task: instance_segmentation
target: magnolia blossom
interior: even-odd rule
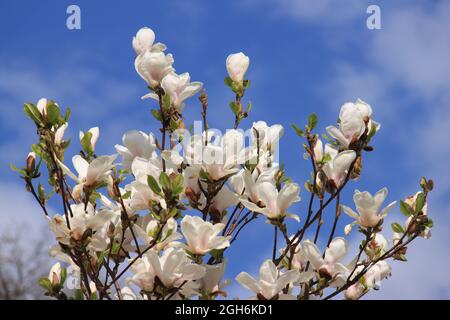
[[[201,82],[190,82],[190,77],[189,73],[184,73],[179,75],[173,72],[168,74],[163,78],[161,82],[161,86],[164,90],[164,91],[170,98],[171,105],[179,112],[181,112],[183,108],[185,100],[193,96],[200,91],[203,85]],[[150,93],[142,97],[143,99],[150,98],[157,100],[159,100],[158,94]]]
[[[301,244],[299,243],[295,248],[294,252],[291,252],[291,250],[288,250],[284,258],[283,263],[284,266],[290,266],[290,269],[294,270],[298,270],[299,276],[295,284],[297,285],[301,283],[305,283],[312,279],[315,275],[315,272],[310,269],[309,271],[306,271],[306,267],[308,262],[308,259],[303,249]],[[280,249],[280,254],[283,254],[285,252],[286,248]],[[292,237],[290,239],[292,242]]]
[[[345,103],[341,108],[339,119],[339,128],[332,126],[328,126],[326,129],[329,135],[336,139],[343,148],[348,148],[350,144],[359,139],[366,129],[366,125],[363,118],[358,106],[353,103]]]
[[[47,100],[46,98],[42,98],[40,99],[39,99],[36,105],[37,109],[38,109],[42,116],[46,116],[47,112],[47,108],[46,110],[47,104]]]
[[[166,288],[177,288],[186,281],[198,280],[204,276],[206,271],[203,266],[195,264],[189,259],[184,250],[175,248],[168,248],[163,253],[160,257],[157,252],[153,250],[150,250],[143,255],[136,263],[132,265],[131,269],[134,275],[128,281],[129,284],[135,284],[142,290],[151,292],[154,289],[156,276]]]
[[[170,73],[175,71],[172,65],[175,62],[171,54],[166,55],[161,51],[150,51],[146,50],[141,54],[136,57],[135,62],[135,69],[142,79],[146,81],[148,85],[152,88],[156,88],[160,83],[163,78]]]
[[[150,244],[155,239],[158,234],[160,225],[158,220],[155,219],[149,215],[143,217],[139,217],[138,222],[135,226],[136,231],[140,238],[143,239],[146,244]],[[169,218],[164,225],[162,230],[157,244],[154,248],[159,251],[171,246],[174,241],[181,239],[181,234],[177,232],[177,223],[175,219]]]
[[[65,123],[59,127],[56,131],[54,137],[54,141],[57,146],[60,146],[63,141],[64,134],[68,126],[68,123]]]
[[[332,240],[325,252],[325,256],[323,258],[321,252],[315,244],[309,240],[305,240],[302,245],[305,255],[308,260],[321,277],[327,278],[331,280],[330,286],[335,287],[340,287],[345,284],[348,275],[349,269],[340,262],[348,253],[348,244],[346,240],[340,236]]]
[[[385,237],[380,233],[377,233],[374,238],[371,239],[366,246],[365,251],[368,257],[372,260],[378,257],[379,257],[387,251],[389,247],[389,244]]]
[[[238,197],[234,192],[230,191],[228,187],[224,186],[220,190],[215,197],[211,200],[210,207],[210,212],[214,211],[215,212],[221,214],[229,207],[237,204],[239,199]],[[205,196],[203,194],[201,202],[206,202]]]
[[[61,269],[61,264],[58,262],[51,267],[48,278],[53,286],[60,284],[62,279],[61,277],[62,267]]]
[[[214,131],[208,131],[208,138],[210,141],[207,146],[204,146],[204,137],[200,135],[192,135],[185,146],[185,158],[187,163],[193,165],[201,165],[201,167],[209,176],[212,180],[219,180],[227,176],[230,176],[236,173],[240,170],[239,165],[244,164],[250,151],[244,148],[244,137],[241,131],[235,130],[228,130],[223,137],[214,136]],[[215,138],[214,142],[210,139]]]
[[[122,138],[123,145],[115,145],[115,149],[122,157],[122,165],[125,170],[131,170],[131,165],[136,157],[147,159],[157,158],[156,151],[156,143],[153,134],[148,135],[141,131],[133,130],[125,133]]]
[[[281,293],[284,288],[287,285],[296,281],[298,277],[298,270],[289,270],[284,273],[278,270],[272,260],[267,260],[260,266],[260,275],[259,280],[255,280],[252,276],[245,272],[242,272],[235,278],[241,285],[257,294],[258,298],[262,298],[269,300],[274,298],[283,299],[296,299],[292,296]]]
[[[250,61],[249,57],[242,53],[242,52],[238,52],[240,53],[231,54],[227,57],[226,62],[226,66],[229,76],[233,81],[238,82],[242,82],[249,66]]]
[[[323,162],[327,155],[328,155],[330,160],[334,159],[338,154],[338,149],[330,144],[325,144],[325,147],[323,147],[323,143],[320,139],[316,139],[313,149],[314,159],[316,163]]]
[[[138,56],[146,51],[164,51],[166,48],[165,44],[159,43],[154,44],[155,38],[155,34],[153,30],[147,27],[143,27],[137,32],[135,37],[133,37],[132,44],[133,48]]]
[[[106,156],[101,156],[94,159],[91,163],[87,162],[84,158],[79,155],[75,155],[72,159],[72,162],[79,176],[77,176],[67,167],[60,161],[58,159],[57,161],[64,173],[68,175],[68,176],[79,184],[74,188],[73,192],[75,198],[79,197],[83,192],[84,187],[88,188],[95,187],[105,181],[110,174],[111,170],[114,166],[113,162],[116,158],[116,155]]]
[[[356,208],[359,213],[359,215],[350,208],[344,205],[341,206],[345,213],[356,220],[352,224],[358,223],[360,225],[365,228],[372,228],[377,226],[380,222],[387,214],[389,210],[391,210],[396,203],[396,201],[392,202],[382,210],[380,210],[382,204],[387,196],[388,192],[387,188],[380,189],[373,197],[368,191],[360,192],[359,190],[355,190],[354,197],[353,197]]]
[[[352,150],[348,150],[336,154],[333,152],[329,153],[331,157],[332,157],[330,161],[326,162],[322,169],[324,173],[333,187],[338,188],[343,184],[348,174],[349,169],[356,157],[356,153]],[[330,151],[333,149],[329,148],[328,150]]]
[[[416,207],[416,203],[417,197],[421,192],[417,192],[414,196],[410,196],[405,199],[405,203],[411,207],[411,208],[415,208]],[[431,236],[431,229],[427,226],[425,226],[424,230],[420,232],[420,236],[428,240]],[[409,216],[405,223],[405,230],[409,230],[414,229],[414,223],[411,224],[411,221],[413,220],[413,216]],[[420,213],[421,215],[426,216],[427,216],[427,203],[425,203]],[[411,227],[410,224],[412,225]]]
[[[70,229],[66,222],[66,217],[57,214],[51,218],[49,217],[48,225],[50,229],[54,234],[57,241],[66,245],[71,245],[71,239],[76,241],[80,240],[86,230],[90,229],[94,232],[106,226],[113,216],[109,213],[105,211],[95,212],[95,210],[91,203],[87,204],[86,209],[84,203],[71,205],[71,211],[74,216],[68,215]],[[94,250],[98,251],[106,249],[107,242],[98,234],[93,234],[91,242],[91,246]]]
[[[197,216],[192,216],[186,215],[181,222],[181,230],[186,240],[187,244],[183,246],[193,254],[203,255],[214,249],[223,249],[229,246],[229,237],[219,236],[218,235],[223,229],[225,225],[221,223],[213,224],[204,220]]]
[[[218,264],[212,264],[214,265],[206,264],[202,264],[205,269],[205,275],[200,279],[198,281],[200,285],[200,289],[209,294],[213,294],[219,292],[221,288],[221,281],[224,275],[226,263],[225,261]]]
[[[275,146],[284,134],[284,129],[281,125],[277,124],[270,126],[269,127],[265,121],[257,121],[259,122],[254,122],[250,133],[251,134],[252,142],[256,147],[259,143],[260,150],[266,151],[268,150],[273,151]]]
[[[260,213],[271,219],[275,219],[282,218],[287,216],[295,219],[299,221],[298,216],[287,213],[287,209],[295,202],[301,201],[299,196],[300,188],[298,184],[294,183],[288,183],[279,191],[274,183],[264,181],[258,185],[258,193],[259,203],[257,204],[251,202],[244,198],[241,198],[241,203],[250,210]]]
[[[100,132],[98,127],[93,127],[88,130],[88,132],[92,134],[90,141],[92,148],[92,150],[95,150],[95,147],[99,137]],[[80,141],[82,140],[85,134],[84,132],[80,131],[79,133],[79,137]]]
[[[345,295],[346,299],[356,300],[360,298],[367,290],[372,289],[378,290],[381,284],[381,280],[387,278],[391,273],[391,268],[387,262],[383,260],[376,263],[368,269],[364,275],[362,276],[363,280],[362,282],[359,281],[351,286],[345,291]],[[352,280],[362,272],[365,266],[358,266],[355,271],[351,279]]]

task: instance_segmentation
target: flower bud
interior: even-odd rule
[[[226,62],[226,66],[229,76],[233,81],[241,83],[243,82],[245,74],[246,73],[249,66],[250,61],[249,57],[242,53],[242,52],[238,52],[240,53],[231,54],[227,57]]]
[[[34,172],[35,168],[35,162],[36,154],[34,152],[30,152],[27,157],[26,164],[27,172],[31,173]]]
[[[55,264],[54,264],[50,270],[48,278],[50,281],[52,286],[55,286],[59,284],[61,280],[61,266],[59,262]]]
[[[132,44],[133,47],[137,55],[139,55],[143,53],[143,52],[147,50],[151,50],[153,44],[155,39],[155,34],[152,29],[151,29],[147,27],[142,27],[137,33],[135,37],[133,37]]]

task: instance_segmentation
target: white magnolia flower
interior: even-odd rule
[[[235,278],[241,285],[267,300],[274,298],[278,295],[278,299],[290,298],[292,297],[281,293],[284,287],[288,284],[295,282],[298,277],[298,270],[291,270],[281,273],[276,267],[272,260],[267,260],[260,266],[260,274],[259,280],[256,280],[246,272],[242,272]]]
[[[179,75],[173,72],[171,72],[164,77],[161,82],[161,86],[164,90],[164,91],[170,98],[171,105],[179,112],[181,112],[183,108],[185,100],[193,96],[200,91],[203,85],[201,82],[190,82],[190,77],[189,73],[184,73]],[[142,97],[143,99],[150,98],[157,100],[160,98],[154,93],[150,93]]]
[[[263,182],[269,182],[275,184],[275,175],[279,170],[278,164],[273,164],[273,167],[266,167],[260,168],[256,167],[252,172],[246,169],[241,169],[236,175],[232,176],[229,180],[231,186],[236,194],[246,197],[250,201],[257,204],[260,200],[258,190],[258,186]]]
[[[237,204],[239,200],[238,196],[233,192],[229,190],[229,188],[225,186],[223,186],[217,194],[211,201],[210,206],[210,211],[214,211],[217,213],[222,214],[228,207],[233,206]],[[206,202],[206,200],[203,194],[201,201],[202,202]]]
[[[305,240],[302,245],[303,250],[306,257],[318,274],[322,277],[329,278],[331,281],[330,286],[335,287],[340,287],[345,284],[349,271],[347,267],[340,262],[348,254],[348,243],[343,237],[338,237],[333,239],[325,252],[325,256],[323,258],[321,252],[315,244],[309,240]]]
[[[223,229],[225,225],[221,223],[213,224],[204,220],[197,216],[192,216],[186,215],[181,222],[181,230],[186,240],[187,244],[182,246],[194,254],[203,255],[214,249],[223,249],[229,246],[229,237],[220,236],[218,235]]]
[[[233,81],[238,82],[242,82],[249,66],[250,60],[248,56],[247,56],[241,52],[233,54],[231,54],[227,57],[226,62],[226,66],[229,76]]]
[[[153,30],[147,27],[142,27],[137,33],[135,37],[133,37],[132,44],[133,48],[138,56],[146,51],[164,51],[167,47],[161,43],[154,43],[155,39],[155,34]]]
[[[416,203],[417,197],[421,192],[417,192],[414,196],[410,196],[405,199],[405,203],[411,207],[411,208],[415,208],[416,207]],[[431,236],[431,228],[430,228],[426,226],[424,230],[420,233],[420,236],[428,240]],[[413,216],[409,216],[405,223],[405,230],[407,230],[411,228],[410,224],[413,218]],[[424,206],[422,209],[421,214],[427,216],[427,204],[426,202]]]
[[[71,239],[76,240],[80,240],[86,230],[91,229],[93,233],[90,246],[96,251],[100,251],[106,249],[107,244],[105,239],[94,233],[96,231],[104,227],[107,227],[113,216],[112,214],[106,211],[95,212],[95,210],[91,203],[87,203],[86,210],[84,203],[77,204],[71,205],[71,209],[73,216],[68,215],[69,219],[70,229],[67,225],[65,216],[57,214],[51,218],[50,217],[48,222],[50,230],[54,233],[57,241],[66,245],[71,245]]]
[[[61,264],[58,262],[51,267],[48,278],[53,286],[60,284],[61,280],[61,273],[62,271]]]
[[[338,154],[338,149],[330,144],[325,144],[325,147],[323,147],[323,142],[319,139],[317,139],[313,148],[314,159],[316,163],[318,163],[322,161],[326,155],[329,155],[329,159],[331,160],[335,158]]]
[[[153,250],[150,250],[141,257],[131,268],[134,275],[132,278],[128,279],[128,283],[137,285],[141,289],[147,291],[152,291],[154,288],[156,276],[166,288],[177,288],[186,281],[197,280],[202,278],[205,274],[205,267],[193,263],[188,257],[183,249],[169,248],[164,251],[162,256],[159,256],[157,252]]]
[[[259,142],[260,150],[265,151],[269,150],[273,151],[275,146],[284,134],[284,129],[281,125],[277,124],[273,125],[269,127],[265,121],[257,121],[259,122],[254,122],[250,133],[253,144],[256,148],[258,142]]]
[[[353,300],[357,300],[365,293],[369,290],[372,289],[378,290],[381,285],[381,280],[387,278],[391,273],[391,268],[386,261],[383,260],[378,262],[368,269],[366,273],[362,277],[363,281],[359,281],[354,284],[345,290],[344,295],[346,299]],[[364,268],[364,266],[358,266],[350,279],[354,279]]]
[[[139,237],[144,240],[145,244],[149,244],[155,239],[158,234],[160,225],[158,220],[155,219],[149,215],[143,217],[139,217],[138,221],[135,225],[136,232]],[[158,251],[171,246],[173,242],[182,238],[181,234],[177,232],[177,223],[175,219],[169,218],[164,225],[159,237],[158,244],[153,248]]]
[[[288,250],[284,258],[284,264],[291,267],[289,268],[293,270],[298,270],[299,276],[295,284],[305,283],[312,279],[315,275],[315,272],[311,270],[307,271],[305,270],[307,265],[308,261],[307,257],[300,243],[296,247],[292,255],[291,250]],[[279,249],[281,254],[285,252],[286,248]],[[292,241],[292,236],[291,239]]]
[[[204,276],[200,279],[198,281],[200,285],[200,289],[204,290],[206,293],[210,294],[217,293],[221,288],[221,281],[224,275],[226,263],[225,261],[218,264],[211,265],[209,264],[202,264],[206,272]]]
[[[386,252],[389,248],[389,244],[385,237],[380,233],[377,233],[374,238],[370,240],[366,247],[365,251],[368,257],[372,260],[378,257],[379,257]]]
[[[295,202],[301,201],[299,196],[300,188],[298,184],[294,183],[288,183],[279,191],[274,183],[263,181],[258,186],[257,196],[260,202],[256,204],[242,197],[241,199],[241,203],[250,210],[264,215],[270,219],[275,219],[282,218],[287,216],[294,219],[299,220],[298,216],[290,214],[287,211],[290,206]]]
[[[46,110],[47,104],[47,100],[46,98],[42,98],[40,99],[39,99],[36,105],[37,108],[43,117],[44,116],[47,114],[47,108]]]
[[[338,188],[343,184],[348,174],[349,169],[356,157],[356,153],[352,150],[347,150],[342,152],[341,152],[336,155],[331,154],[329,155],[333,158],[325,164],[322,169],[329,181],[333,187]],[[331,147],[327,150],[331,151]]]
[[[68,126],[68,123],[66,123],[62,125],[56,130],[54,137],[54,143],[58,146],[60,146],[63,141],[64,134]]]
[[[98,127],[93,127],[88,130],[88,132],[92,134],[90,142],[92,147],[92,150],[95,150],[95,147],[99,137],[100,132]],[[82,140],[85,134],[84,132],[80,131],[79,133],[79,137],[80,141]]]
[[[381,280],[382,280],[390,276],[392,270],[388,263],[384,260],[380,260],[382,261],[379,261],[368,270],[364,276],[366,286],[370,288],[377,289],[379,289],[381,284]]]
[[[344,205],[341,206],[344,212],[356,220],[352,224],[358,223],[360,225],[365,228],[372,228],[378,225],[381,220],[386,216],[389,210],[391,210],[396,203],[396,201],[392,202],[381,211],[381,206],[388,194],[387,188],[380,189],[373,197],[368,191],[360,192],[359,190],[355,190],[354,197],[353,197],[356,208],[359,214],[355,212],[350,208]]]
[[[163,78],[168,74],[174,71],[172,64],[175,62],[171,54],[166,55],[161,51],[150,51],[146,50],[141,54],[136,57],[135,62],[135,69],[142,79],[146,81],[148,85],[152,88],[154,88],[158,86]]]
[[[147,159],[147,160],[156,158],[156,143],[153,134],[148,135],[141,131],[133,130],[125,133],[122,138],[123,145],[115,145],[115,149],[122,157],[122,165],[125,170],[131,170],[131,165],[136,157]]]
[[[336,139],[342,147],[347,148],[351,145],[350,144],[358,140],[364,132],[366,128],[366,125],[363,119],[359,110],[355,107],[353,103],[346,103],[341,107],[339,128],[332,126],[328,126],[326,129],[329,135]]]
[[[214,135],[214,131],[208,131],[208,137],[210,140],[215,137],[214,142],[210,142],[207,146],[204,146],[204,137],[200,135],[192,135],[185,145],[185,159],[188,164],[193,165],[201,165],[201,167],[209,176],[212,180],[219,180],[227,176],[230,176],[236,173],[240,170],[239,166],[245,163],[249,150],[244,148],[244,137],[242,132],[233,129],[226,132],[223,137],[215,136]]]
[[[124,300],[138,300],[138,297],[130,287],[126,286],[122,288],[121,287],[120,293],[121,291],[121,295],[123,299]],[[119,297],[116,293],[116,298],[118,299]]]
[[[57,159],[58,163],[65,174],[78,183],[79,187],[95,187],[100,184],[106,181],[107,177],[111,172],[111,170],[114,166],[113,162],[116,158],[116,155],[106,156],[101,156],[95,159],[89,164],[84,158],[79,155],[75,155],[72,159],[73,164],[79,176],[77,176],[67,167],[60,161]]]

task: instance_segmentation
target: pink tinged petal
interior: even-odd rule
[[[298,184],[294,183],[288,183],[279,193],[277,199],[277,203],[280,213],[285,213],[288,208],[292,203],[300,201],[300,195],[299,197],[300,188]]]
[[[340,261],[347,255],[348,251],[348,243],[345,239],[341,237],[336,237],[338,238],[333,239],[330,244],[326,250],[325,255],[325,262],[328,263],[333,264],[339,261]]]
[[[242,272],[236,277],[236,281],[246,288],[256,293],[258,293],[262,291],[262,290],[257,281],[251,276],[247,273],[246,272]]]
[[[385,187],[380,190],[373,196],[374,204],[374,210],[378,212],[381,207],[382,204],[386,198],[388,194],[388,189]]]
[[[278,276],[278,272],[275,265],[272,261],[273,260],[266,260],[261,266],[259,272],[260,280],[262,280],[272,284],[276,283]]]
[[[68,175],[71,179],[78,182],[78,177],[66,166],[58,159],[56,159],[56,160],[58,164],[62,170],[64,174]]]
[[[358,219],[359,217],[359,215],[350,208],[344,205],[341,205],[342,210],[349,216],[355,219]]]
[[[321,253],[320,252],[317,246],[309,240],[305,240],[302,245],[303,250],[306,258],[316,270],[319,270],[321,266],[325,263]]]
[[[277,205],[278,192],[275,185],[269,182],[262,182],[259,186],[259,193],[261,201],[264,203],[270,215],[269,217],[271,218],[275,217],[279,215],[279,209]]]
[[[325,128],[328,134],[339,142],[342,146],[346,148],[349,146],[350,142],[348,138],[344,136],[344,134],[337,128],[333,126],[329,126]]]
[[[83,158],[79,155],[75,155],[72,159],[73,164],[77,172],[79,177],[82,179],[87,177],[88,169],[89,167],[89,163]]]
[[[386,216],[389,211],[396,205],[397,201],[394,201],[390,203],[381,211],[380,215],[383,217]]]

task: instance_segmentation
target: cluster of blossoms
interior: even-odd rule
[[[284,132],[282,125],[269,125],[263,121],[254,122],[248,132],[250,144],[245,145],[246,137],[238,125],[248,116],[252,105],[243,106],[243,98],[250,83],[245,77],[250,61],[243,53],[230,54],[226,60],[227,76],[224,81],[236,98],[229,104],[234,116],[234,127],[222,135],[209,128],[207,121],[208,100],[204,89],[199,96],[203,126],[202,133],[186,129],[183,114],[185,101],[200,92],[204,84],[190,81],[189,73],[175,74],[173,55],[165,53],[166,45],[155,42],[155,34],[150,28],[141,28],[133,39],[132,45],[136,53],[135,66],[137,72],[147,84],[149,91],[141,99],[155,99],[157,103],[151,114],[161,125],[161,138],[138,130],[123,134],[122,145],[115,145],[116,155],[97,155],[95,151],[100,132],[97,126],[79,134],[82,150],[72,158],[73,170],[66,164],[65,156],[70,140],[64,138],[71,110],[63,114],[59,106],[51,100],[42,99],[35,105],[27,102],[24,107],[25,113],[37,126],[39,142],[34,144],[23,169],[15,168],[23,176],[28,191],[32,193],[42,209],[57,243],[50,250],[50,255],[60,261],[53,266],[48,277],[39,280],[47,295],[60,299],[146,299],[157,300],[180,299],[213,299],[220,295],[226,297],[224,274],[227,263],[226,253],[244,228],[257,218],[262,218],[275,230],[273,256],[261,265],[259,281],[243,271],[235,279],[254,293],[255,299],[304,299],[331,298],[342,292],[347,299],[358,299],[372,289],[378,289],[381,281],[392,273],[387,259],[406,260],[407,245],[418,237],[429,238],[432,221],[428,218],[426,199],[433,186],[432,181],[423,178],[421,182],[422,191],[400,202],[400,209],[407,217],[404,227],[394,222],[392,246],[382,234],[384,218],[397,202],[381,207],[389,192],[384,187],[374,195],[356,190],[354,196],[355,210],[341,203],[340,194],[349,181],[357,180],[361,174],[364,153],[374,150],[369,144],[381,126],[372,119],[372,107],[361,100],[344,104],[340,110],[338,126],[327,126],[326,145],[314,131],[318,120],[315,114],[311,115],[304,129],[293,126],[298,135],[305,139],[305,158],[311,160],[312,169],[311,180],[304,183],[310,203],[302,215],[292,213],[292,205],[300,200],[300,186],[290,180],[276,158],[277,146]],[[345,238],[356,224],[364,238],[355,257],[346,262],[349,244]],[[335,203],[331,216],[333,221],[324,252],[318,246],[326,209]],[[62,213],[51,215],[47,210],[47,203],[52,196],[61,196]],[[41,177],[41,163],[46,165],[50,191],[40,184],[36,187],[33,181]],[[342,210],[353,219],[342,231],[337,228]],[[289,217],[295,220],[296,230],[290,233],[286,222]],[[70,275],[77,285],[69,289],[65,282]],[[314,239],[305,239],[306,230],[314,230]],[[286,241],[283,249],[276,246],[280,236]]]

